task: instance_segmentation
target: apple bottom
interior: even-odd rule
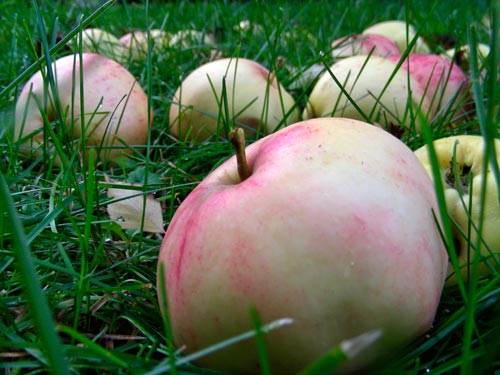
[[[184,253],[173,263],[182,264],[182,270],[173,269],[168,275],[169,283],[170,314],[176,343],[180,346],[186,345],[189,352],[194,352],[251,329],[249,306],[255,306],[264,324],[281,318],[292,318],[294,323],[266,334],[266,342],[273,373],[295,373],[343,340],[373,329],[383,329],[384,336],[378,346],[363,355],[352,368],[363,367],[381,354],[395,351],[430,327],[439,298],[439,289],[435,289],[436,279],[425,273],[433,268],[431,256],[433,244],[428,242],[423,229],[412,249],[406,249],[404,243],[390,243],[381,248],[393,231],[404,232],[404,214],[386,210],[382,204],[372,216],[364,219],[354,212],[343,218],[329,211],[324,215],[322,206],[309,207],[308,217],[290,210],[291,203],[284,199],[276,209],[290,214],[269,218],[270,212],[255,209],[249,222],[260,224],[255,229],[230,225],[224,233],[220,233],[220,228],[228,225],[224,214],[208,210],[185,223],[196,236],[183,239]],[[241,369],[253,369],[250,373],[259,373],[256,344],[250,340],[230,347],[200,360],[198,365],[239,374]],[[400,216],[401,226],[385,227],[379,234],[369,231],[370,221],[388,220],[392,216]],[[213,237],[207,238],[202,233],[217,233],[219,240],[211,246],[205,246]],[[255,244],[255,236],[271,239],[260,247]],[[339,243],[333,247],[330,242],[332,231],[336,231]],[[357,244],[350,244],[356,237],[367,238]],[[304,228],[302,221],[314,223],[314,227]],[[365,204],[362,200],[352,209],[356,211]],[[229,210],[233,202],[226,202],[224,210]],[[284,221],[289,231],[280,231]],[[203,231],[196,229],[198,225],[206,226]],[[276,191],[275,205],[281,192]],[[258,192],[247,201],[258,198]],[[281,243],[290,243],[286,248]]]

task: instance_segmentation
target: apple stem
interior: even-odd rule
[[[234,148],[237,162],[237,168],[240,179],[242,181],[246,180],[250,175],[250,169],[247,160],[245,150],[245,136],[244,131],[241,127],[237,127],[229,133],[229,140],[233,147]]]
[[[285,60],[284,57],[280,56],[279,56],[276,61],[274,70],[270,72],[269,77],[269,84],[273,85],[272,84],[274,80],[275,80],[277,71],[280,69],[283,64]]]

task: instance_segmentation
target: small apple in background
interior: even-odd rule
[[[140,61],[145,60],[147,57],[149,45],[148,44],[148,35],[146,31],[136,30],[122,36],[119,40],[129,52],[130,60]],[[153,29],[148,33],[151,40],[152,51],[157,52],[169,47],[172,35],[160,29]]]
[[[370,116],[370,122],[379,123],[383,128],[388,129],[394,124],[411,127],[411,119],[409,115],[409,107],[413,105],[409,93],[409,88],[417,85],[409,75],[402,71],[397,71],[381,97],[380,94],[396,68],[396,64],[379,56],[356,55],[339,60],[329,68],[332,73],[366,116]],[[328,117],[332,116],[345,117],[365,121],[364,117],[352,103],[333,79],[329,72],[325,71],[315,85],[310,95],[302,118],[307,119],[318,117]]]
[[[334,59],[344,58],[356,55],[366,55],[370,54],[383,57],[386,57],[390,55],[400,55],[400,50],[396,43],[392,40],[382,35],[372,34],[357,34],[336,39],[332,43],[332,55]]]
[[[436,140],[433,143],[437,156],[443,184],[445,188],[445,197],[449,216],[456,225],[455,232],[459,263],[462,267],[461,274],[464,279],[468,278],[468,263],[473,263],[477,252],[487,259],[479,261],[479,275],[485,275],[490,273],[489,265],[498,270],[500,259],[500,207],[499,198],[500,190],[489,164],[485,176],[482,170],[484,161],[484,141],[482,136],[472,135],[460,135],[447,137]],[[432,177],[432,169],[428,154],[428,146],[424,145],[414,152]],[[481,202],[481,189],[486,183],[486,192],[484,204],[484,219],[480,247],[477,248],[479,222]],[[495,140],[496,155],[497,163],[500,163],[500,140]],[[450,278],[448,283],[452,284],[456,282],[453,268],[450,263],[449,270]]]
[[[41,71],[34,74],[23,87],[16,104],[15,133],[15,140],[27,139],[20,148],[21,153],[39,155],[45,138],[44,125],[44,117],[51,121],[57,118],[54,101],[58,100],[65,118],[68,136],[73,140],[81,140],[88,147],[103,147],[100,154],[103,160],[112,160],[122,155],[127,155],[132,152],[131,148],[124,147],[123,143],[132,147],[146,144],[148,129],[148,104],[147,97],[140,85],[129,71],[115,61],[97,54],[83,53],[81,63],[78,55],[69,55],[56,60],[52,66],[57,86],[57,98],[53,91],[48,88]],[[82,134],[82,116],[86,129]],[[80,83],[80,71],[83,75],[83,79]],[[83,99],[79,94],[83,89]],[[83,102],[83,109],[81,105],[81,98]]]
[[[129,52],[119,40],[118,38],[111,33],[98,28],[89,28],[82,30],[81,37],[82,52],[96,53],[114,60],[123,65],[127,63],[129,59]],[[78,34],[75,41],[69,43],[75,53],[79,52],[80,40],[80,34]]]
[[[207,63],[201,66],[188,75],[182,82],[175,94],[171,104],[169,116],[172,134],[179,139],[184,140],[204,141],[215,135],[226,136],[223,125],[223,121],[229,122],[231,126],[236,125],[244,127],[246,132],[251,136],[266,134],[273,132],[279,125],[286,125],[297,121],[298,115],[294,100],[277,81],[273,74],[269,72],[266,68],[254,61],[242,58],[226,58]],[[227,103],[224,103],[223,85],[225,88]],[[225,118],[226,112],[226,104],[229,118]]]
[[[398,46],[400,51],[403,52],[407,49],[408,45],[417,34],[414,26],[403,21],[391,20],[377,23],[363,30],[362,34],[375,34],[384,36],[394,41]],[[431,53],[429,48],[421,36],[419,35],[412,51],[410,52],[421,53]]]
[[[413,94],[420,102],[419,108],[427,121],[431,121],[438,112],[452,114],[454,119],[459,119],[464,113],[465,102],[468,96],[469,90],[469,81],[466,75],[456,64],[452,64],[450,60],[436,54],[421,54],[411,53],[406,58],[401,66],[402,71],[407,71],[418,86],[412,86]],[[400,56],[388,56],[387,59],[396,63],[400,60]]]
[[[206,45],[213,46],[217,45],[215,39],[211,33],[190,29],[182,30],[175,33],[172,37],[170,43],[171,45],[186,49],[187,48],[191,48],[197,46],[204,46]]]
[[[293,124],[255,142],[220,166],[194,189],[177,210],[168,228],[160,250],[158,270],[164,272],[166,285],[158,285],[158,289],[167,291],[169,317],[175,344],[191,353],[252,329],[248,309],[250,304],[255,307],[263,324],[282,318],[292,318],[293,324],[265,334],[266,347],[272,371],[276,374],[295,374],[343,340],[373,330],[382,330],[382,338],[343,369],[346,373],[358,373],[375,362],[395,352],[426,331],[432,325],[446,274],[448,259],[433,214],[437,209],[433,183],[417,158],[405,144],[381,129],[359,121],[340,118],[321,118]],[[198,365],[230,373],[260,374],[258,353],[254,341],[249,340],[230,346],[199,359]]]

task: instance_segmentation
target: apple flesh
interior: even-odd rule
[[[40,70],[30,78],[21,91],[16,104],[15,138],[23,142],[20,153],[39,155],[44,142],[45,134],[44,127],[51,125],[45,123],[45,118],[51,121],[56,119],[55,101],[59,101],[68,135],[73,140],[79,140],[89,147],[102,147],[101,157],[106,160],[112,160],[119,156],[130,154],[133,148],[124,148],[123,144],[131,146],[143,145],[147,142],[148,126],[148,102],[146,94],[131,73],[115,61],[97,54],[83,53],[81,62],[78,55],[69,55],[56,60],[52,65],[57,87],[57,97],[44,81],[44,76]],[[86,130],[82,132],[82,120]],[[84,77],[80,83],[80,72]]]
[[[282,318],[291,318],[294,324],[266,333],[265,339],[272,372],[278,374],[296,373],[343,340],[374,330],[382,330],[382,339],[342,369],[347,373],[357,373],[407,344],[425,332],[432,325],[446,273],[448,259],[433,216],[437,209],[433,183],[419,161],[407,146],[384,130],[356,120],[337,118],[321,118],[293,124],[251,144],[245,149],[250,175],[242,181],[235,157],[231,158],[206,177],[181,204],[169,225],[160,250],[158,271],[164,273],[165,286],[158,283],[158,288],[167,292],[169,315],[175,343],[191,353],[252,329],[248,307],[255,306],[263,324]],[[230,373],[259,374],[259,358],[254,341],[250,340],[230,346],[199,359],[199,365]]]
[[[414,105],[409,95],[410,89],[417,85],[408,74],[402,71],[396,71],[397,67],[395,63],[385,58],[378,56],[357,55],[339,60],[331,66],[330,70],[353,100],[361,111],[355,107],[332,77],[329,71],[325,71],[319,79],[311,92],[303,115],[304,119],[333,116],[344,117],[365,121],[369,118],[370,122],[380,124],[383,128],[388,129],[393,125],[400,125],[406,127],[411,127],[410,107]],[[396,72],[386,90],[381,94],[383,89],[395,70]]]
[[[397,45],[400,51],[402,52],[406,51],[409,42],[413,40],[417,34],[414,26],[403,21],[391,20],[377,23],[365,29],[361,34],[375,34],[384,36],[394,41]],[[430,49],[425,42],[422,37],[418,36],[415,45],[411,52],[414,53],[430,53]]]
[[[386,57],[390,55],[400,55],[400,50],[396,43],[392,40],[382,35],[372,34],[359,34],[355,35],[339,38],[332,42],[332,55],[334,59],[344,58],[356,55],[366,55],[370,54],[383,57]]]
[[[229,122],[230,126],[236,125],[244,127],[246,132],[251,136],[273,132],[278,126],[293,123],[298,119],[298,114],[293,97],[283,88],[266,68],[254,61],[242,58],[225,58],[204,64],[195,70],[184,79],[174,95],[171,106],[169,116],[172,134],[179,139],[185,140],[204,141],[216,135],[225,136],[223,121]],[[229,118],[224,118],[227,107]]]
[[[449,136],[437,140],[433,143],[437,156],[447,205],[448,215],[456,225],[454,229],[455,239],[458,260],[461,267],[461,276],[467,281],[470,270],[467,264],[474,262],[477,253],[482,255],[479,264],[479,275],[489,274],[492,266],[498,265],[500,261],[500,207],[499,198],[500,190],[495,179],[490,165],[488,164],[486,176],[483,174],[484,158],[484,139],[480,136],[472,135]],[[414,152],[432,177],[432,169],[428,154],[428,146],[424,145]],[[480,244],[478,248],[478,233],[481,205],[481,189],[486,184],[486,191],[484,205],[484,218]],[[454,269],[450,263],[448,284],[456,284],[456,277]],[[497,163],[500,164],[500,140],[495,140],[496,156]],[[454,171],[458,172],[457,176]]]

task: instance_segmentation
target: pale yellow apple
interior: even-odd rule
[[[81,40],[82,52],[96,53],[114,60],[123,65],[127,64],[129,57],[129,52],[116,36],[109,32],[98,28],[87,28],[82,31],[81,36]],[[75,53],[79,52],[80,40],[80,34],[78,34],[75,42],[71,42],[70,44]]]
[[[284,126],[298,120],[298,114],[294,98],[278,83],[275,77],[262,65],[252,60],[241,58],[226,58],[207,63],[197,68],[184,79],[173,97],[169,115],[171,130],[172,134],[182,140],[203,141],[215,136],[226,136],[225,132],[224,123],[230,128],[236,125],[244,127],[250,136],[261,135],[271,133],[279,126]]]

